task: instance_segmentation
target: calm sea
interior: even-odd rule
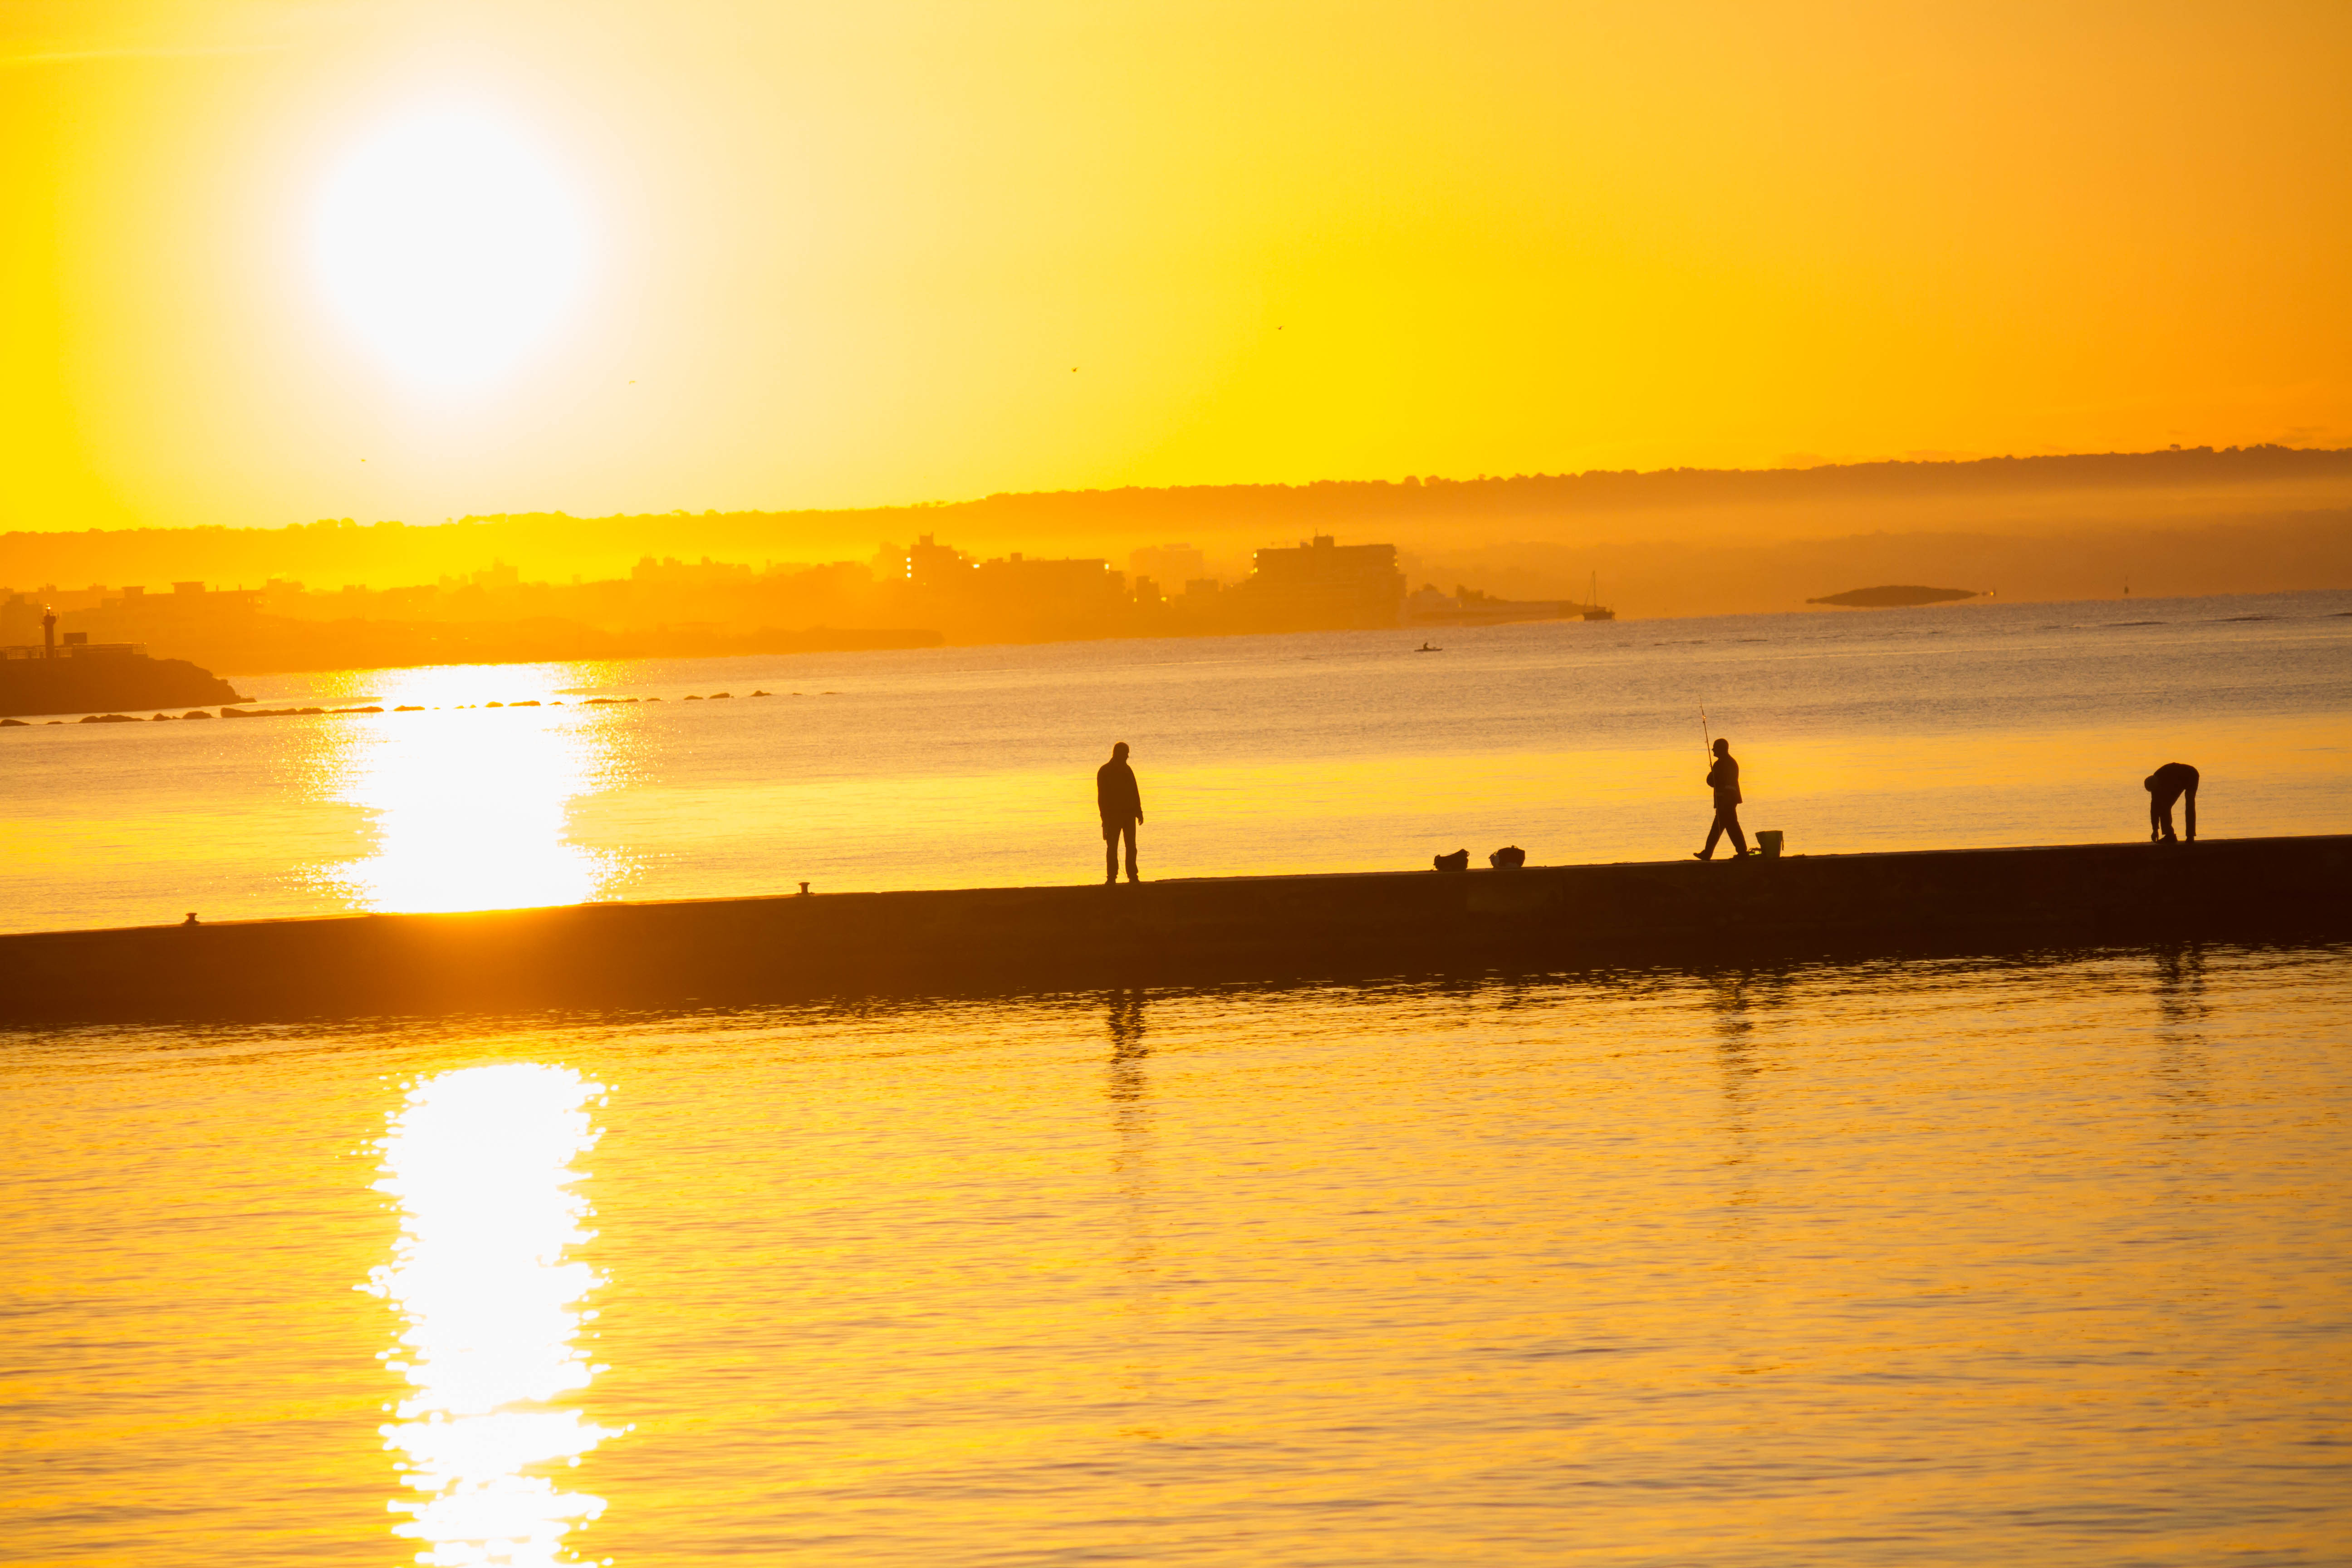
[[[61,1032],[0,1039],[0,1264],[7,1355],[0,1422],[0,1557],[12,1563],[309,1568],[324,1563],[907,1564],[2319,1564],[2352,1561],[2351,949],[2212,949],[1440,985],[1066,995],[997,1003],[290,1029]]]
[[[1176,990],[731,1012],[0,1033],[0,1562],[86,1565],[704,1564],[2273,1564],[2352,1562],[2352,946],[2177,948],[1344,987]],[[6,920],[17,929],[211,916],[985,881],[1081,881],[1099,873],[1087,776],[1115,738],[1136,746],[1149,875],[1423,864],[1433,850],[1518,842],[1539,862],[1680,854],[1705,826],[1697,704],[1747,763],[1750,820],[1808,849],[2138,837],[2152,765],[2199,764],[2208,833],[2343,831],[2352,821],[2352,595],[1496,629],[1436,637],[1344,636],[658,665],[373,672],[247,682],[267,701],[420,702],[420,713],[5,731]]]
[[[714,895],[1082,881],[1100,876],[1091,774],[1118,739],[1131,742],[1148,817],[1142,837],[1147,877],[1426,867],[1432,854],[1517,844],[1535,864],[1666,858],[1698,847],[1708,817],[1702,720],[1742,758],[1748,826],[1781,829],[1791,852],[2144,838],[2147,773],[2171,759],[2200,768],[2202,829],[2220,836],[2352,830],[2352,592],[2287,595],[1515,626],[1436,634],[1443,652],[1415,653],[1420,634],[1364,633],[598,665],[487,666],[238,679],[266,705],[418,706],[419,712],[0,730],[0,929],[48,929],[372,910],[427,910]],[[664,700],[585,706],[595,696]]]

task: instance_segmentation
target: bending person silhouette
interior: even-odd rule
[[[1124,837],[1126,875],[1129,883],[1139,882],[1136,833],[1143,816],[1136,777],[1127,760],[1130,751],[1127,742],[1115,743],[1110,760],[1097,771],[1097,802],[1106,849],[1106,886],[1118,880],[1119,842]]]
[[[2199,771],[2192,766],[2176,762],[2165,763],[2144,780],[2144,787],[2149,794],[2150,841],[2177,842],[2172,817],[2172,805],[2185,796],[2185,826],[2187,842],[2195,843],[2197,833],[2196,802],[2200,781]]]
[[[1694,853],[1696,859],[1712,860],[1718,839],[1727,831],[1737,858],[1745,858],[1749,850],[1736,810],[1742,801],[1739,784],[1739,765],[1732,755],[1727,739],[1716,739],[1712,748],[1715,760],[1705,778],[1706,784],[1712,788],[1715,812],[1704,850]]]

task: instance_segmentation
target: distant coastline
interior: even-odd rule
[[[284,527],[14,531],[1,536],[0,639],[20,642],[45,605],[93,640],[146,642],[213,667],[249,671],[797,652],[1301,630],[1381,624],[1432,627],[1584,616],[1594,600],[1624,620],[1839,606],[1844,584],[1997,584],[2001,603],[2287,591],[2352,584],[2352,450],[2264,447],[1723,470],[1693,469],[1016,493],[937,504],[827,510],[571,516],[557,511],[469,517],[434,526],[342,519]],[[1403,615],[1301,595],[1280,605],[1253,589],[1257,556],[1306,549],[1319,537],[1347,554],[1386,548],[1410,603]]]
[[[1832,508],[1860,501],[1906,507],[1954,499],[1975,510],[2001,497],[2234,493],[2284,486],[2304,492],[2295,508],[2352,504],[2352,449],[2269,446],[1940,460],[1895,460],[1748,469],[1681,468],[1209,485],[996,493],[974,499],[866,507],[649,512],[577,517],[560,511],[473,514],[438,524],[335,520],[264,527],[198,526],[0,532],[0,584],[202,578],[257,584],[271,576],[378,584],[478,571],[498,556],[541,571],[619,573],[645,553],[787,560],[923,533],[976,541],[989,548],[1150,539],[1244,532],[1265,543],[1325,531],[1385,538],[1487,518],[1505,519],[1521,538],[1543,538],[1547,525],[1671,513],[1693,509]]]
[[[23,717],[126,709],[189,708],[247,701],[229,682],[184,659],[149,658],[142,651],[84,648],[57,650],[58,657],[38,657],[41,650],[10,649],[11,657],[0,660],[0,717]]]

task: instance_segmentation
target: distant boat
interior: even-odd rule
[[[1616,618],[1613,610],[1597,604],[1597,569],[1592,574],[1586,608],[1581,618],[1586,621],[1612,621]]]
[[[1433,646],[1425,641],[1420,647],[1412,651],[1419,653],[1438,652],[1444,649]]]

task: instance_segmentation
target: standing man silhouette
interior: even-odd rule
[[[1118,880],[1119,840],[1124,836],[1126,874],[1129,883],[1139,882],[1136,832],[1143,818],[1137,779],[1127,760],[1130,751],[1127,742],[1115,743],[1110,760],[1097,771],[1097,802],[1106,849],[1106,886]]]
[[[2196,800],[2200,783],[2199,771],[2192,766],[2176,762],[2164,764],[2143,781],[2149,796],[2150,841],[2177,842],[2171,813],[2173,805],[2185,795],[2185,823],[2187,842],[2195,843],[2197,833]]]
[[[1696,859],[1711,860],[1718,839],[1728,831],[1737,858],[1746,858],[1749,850],[1736,810],[1743,800],[1739,786],[1739,765],[1730,753],[1727,739],[1716,739],[1711,745],[1715,760],[1704,780],[1712,790],[1715,811],[1704,850],[1695,853]]]

